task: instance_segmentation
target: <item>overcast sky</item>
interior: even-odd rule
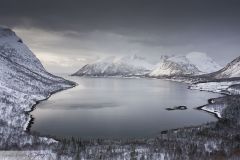
[[[185,54],[196,51],[206,53],[213,58],[219,63],[223,65],[240,55],[240,0],[84,0],[23,0],[1,0],[0,11],[0,24],[11,27],[40,59],[48,70],[55,72],[75,72],[83,65],[104,56],[115,55],[119,56],[135,54],[149,58],[152,61],[157,61],[161,55],[173,55]]]

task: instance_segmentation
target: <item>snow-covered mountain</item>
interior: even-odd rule
[[[97,60],[97,61],[90,64],[88,64],[81,68],[81,69],[72,75],[76,76],[124,76],[122,77],[129,76],[139,76],[144,75],[148,73],[153,69],[153,65],[147,62],[144,58],[134,55],[132,56],[127,56],[119,58],[117,57],[109,57]]]
[[[149,63],[143,58],[136,56],[128,56],[120,58],[114,57],[109,57],[98,60],[95,62],[86,65],[80,69],[80,70],[73,74],[75,76],[142,76],[147,75],[151,77],[169,76],[184,75],[197,75],[210,73],[218,70],[222,68],[213,60],[204,53],[197,52],[193,52],[186,55],[167,57],[169,56],[162,56],[159,63],[155,65]]]
[[[0,27],[0,114],[1,112],[0,122],[3,122],[8,125],[23,128],[25,129],[28,122],[30,118],[30,115],[24,113],[30,111],[33,105],[38,101],[47,98],[51,93],[67,88],[71,87],[75,84],[66,80],[48,73],[44,68],[41,63],[16,34],[11,30],[7,28]]]
[[[186,55],[176,56],[166,57],[168,56],[163,56],[160,61],[152,71],[149,75],[150,76],[155,77],[164,76],[168,76],[187,75],[198,75],[206,73],[210,73],[218,70],[221,68],[213,59],[209,57],[204,53],[197,52],[193,52]]]
[[[149,76],[154,77],[165,76],[182,75],[192,75],[200,73],[200,72],[197,67],[192,64],[189,63],[185,57],[181,57],[177,56],[179,57],[170,57],[172,58],[166,57],[161,58],[160,62],[155,66],[155,70],[154,68],[150,73]]]
[[[216,79],[227,78],[240,77],[240,56],[238,57],[231,62],[227,64],[224,68],[218,71],[208,75],[208,76],[216,78]]]
[[[239,56],[231,62],[226,65],[225,67],[218,71],[212,73],[199,76],[199,78],[202,80],[198,83],[195,83],[190,86],[190,89],[193,89],[202,90],[214,92],[227,94],[232,95],[239,95],[240,93],[240,56]]]

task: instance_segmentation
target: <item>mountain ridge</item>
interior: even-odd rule
[[[146,61],[144,58],[133,55],[134,56],[117,57],[113,57],[113,56],[100,59],[95,62],[88,64],[84,66],[79,70],[75,73],[71,75],[75,76],[139,76],[144,75],[150,71],[153,67],[153,65]]]
[[[100,76],[98,77],[107,76],[120,76],[124,77],[129,76],[142,76],[155,77],[168,76],[187,75],[191,76],[196,75],[207,73],[211,71],[216,71],[221,68],[218,64],[205,54],[198,52],[193,52],[186,55],[174,56],[161,56],[160,62],[154,65],[148,62],[145,58],[139,57],[135,55],[131,56],[127,56],[119,58],[113,56],[100,59],[94,62],[87,64],[80,69],[72,75],[75,76]],[[201,65],[198,61],[200,56],[202,57],[202,61],[206,61],[207,67]]]
[[[216,71],[221,68],[219,65],[204,53],[198,52],[191,52],[190,54],[184,55],[173,56],[165,58],[162,60],[160,62],[156,67],[149,75],[151,77],[171,76],[184,76],[188,75],[190,76],[199,75],[203,74],[207,72]],[[204,65],[200,64],[204,61]]]
[[[218,71],[211,74],[209,75],[215,77],[216,79],[225,78],[229,78],[240,77],[240,56],[236,58],[225,66],[225,67]]]

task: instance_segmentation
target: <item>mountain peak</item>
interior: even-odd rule
[[[22,40],[15,34],[14,30],[13,32],[10,28],[0,26],[0,35],[1,41],[5,42],[6,41],[17,41]]]
[[[163,76],[182,75],[196,75],[200,74],[213,72],[219,70],[221,67],[206,54],[201,52],[191,52],[190,54],[184,55],[173,56],[167,57],[169,56],[163,56],[161,57],[161,61],[157,64],[155,69],[150,73],[150,76]]]

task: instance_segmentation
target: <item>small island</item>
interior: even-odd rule
[[[171,108],[167,108],[165,109],[169,111],[178,110],[187,110],[187,107],[185,106],[176,106]]]

